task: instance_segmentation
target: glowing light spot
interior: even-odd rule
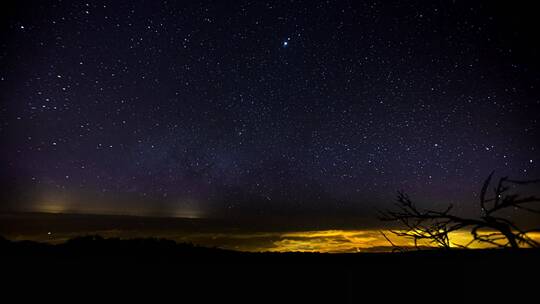
[[[288,47],[289,43],[290,39],[291,41],[290,37],[288,38],[284,41],[282,45],[284,48]]]

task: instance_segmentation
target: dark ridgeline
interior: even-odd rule
[[[369,267],[374,262],[380,266],[385,263],[404,262],[413,264],[420,263],[452,263],[457,261],[484,264],[492,258],[524,257],[526,262],[531,257],[539,258],[540,251],[535,248],[522,249],[514,251],[491,249],[441,251],[430,247],[425,247],[433,250],[411,250],[399,253],[395,252],[332,253],[306,252],[247,252],[198,246],[191,243],[178,243],[171,240],[155,238],[136,238],[132,239],[104,238],[98,235],[89,235],[74,238],[60,244],[53,244],[30,241],[13,241],[0,237],[0,254],[2,261],[33,263],[38,264],[43,262],[60,264],[69,262],[90,263],[102,262],[127,263],[143,262],[148,263],[170,263],[174,264],[193,263],[272,263],[276,262],[283,263],[334,263],[349,262]]]
[[[392,253],[362,253],[336,254],[291,252],[287,253],[253,253],[201,247],[160,239],[105,239],[98,236],[87,236],[70,240],[65,243],[56,245],[26,241],[16,242],[0,239],[0,266],[5,277],[21,276],[25,286],[31,287],[46,284],[53,288],[59,285],[63,287],[75,285],[79,289],[97,282],[104,286],[95,289],[91,294],[96,295],[112,290],[115,294],[128,289],[128,296],[148,292],[153,293],[152,297],[163,296],[166,290],[175,290],[174,294],[191,295],[199,299],[218,297],[221,301],[257,296],[267,298],[278,298],[279,302],[298,298],[302,301],[324,301],[328,303],[356,303],[365,301],[367,297],[382,297],[386,299],[420,296],[425,297],[438,289],[447,290],[451,298],[466,291],[489,290],[494,282],[512,290],[534,288],[534,280],[526,279],[527,275],[540,271],[540,251],[536,249],[502,250],[416,250]],[[492,297],[493,293],[487,293],[485,297]],[[513,296],[519,298],[523,293]]]

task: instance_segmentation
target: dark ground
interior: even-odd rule
[[[199,247],[161,239],[135,239],[131,240],[105,239],[98,236],[85,236],[57,245],[24,241],[15,242],[4,239],[0,240],[0,260],[4,279],[9,278],[2,286],[34,290],[43,288],[48,296],[80,289],[91,297],[104,292],[123,293],[130,297],[144,294],[153,298],[152,302],[163,296],[179,299],[197,299],[195,303],[216,298],[221,302],[232,303],[241,300],[252,302],[272,301],[277,302],[302,302],[322,301],[328,303],[359,302],[397,299],[406,301],[413,298],[423,302],[438,299],[468,299],[465,293],[473,293],[483,298],[510,297],[519,302],[528,302],[533,299],[527,296],[536,294],[540,264],[540,250],[482,250],[418,251],[399,253],[322,254],[316,253],[251,253]]]

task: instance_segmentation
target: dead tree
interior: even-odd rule
[[[423,242],[433,246],[449,249],[452,245],[458,247],[467,248],[474,242],[486,243],[496,247],[507,248],[534,247],[540,247],[540,243],[532,239],[528,233],[535,232],[540,232],[540,228],[530,229],[522,229],[515,223],[501,216],[504,210],[521,210],[527,212],[540,213],[540,209],[533,207],[540,203],[540,198],[536,196],[522,196],[515,193],[510,193],[511,189],[519,186],[540,183],[540,180],[530,180],[526,181],[514,180],[504,177],[500,178],[493,190],[493,196],[489,198],[487,193],[494,173],[493,171],[485,181],[480,193],[480,202],[481,216],[468,218],[452,214],[452,205],[442,211],[437,211],[418,208],[408,195],[402,192],[398,192],[396,205],[398,209],[381,212],[380,219],[384,221],[399,222],[404,228],[390,231],[397,236],[404,237],[414,240],[415,247],[419,248],[419,244]],[[464,245],[452,243],[449,236],[451,232],[468,229],[472,236],[472,241]]]

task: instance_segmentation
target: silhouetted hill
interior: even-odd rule
[[[243,294],[254,291],[276,295],[290,292],[303,299],[332,299],[337,302],[343,302],[347,297],[350,302],[355,302],[373,287],[405,292],[421,286],[436,286],[447,288],[476,290],[482,286],[505,280],[504,285],[523,288],[536,282],[527,279],[529,275],[539,273],[540,250],[487,250],[415,251],[400,253],[367,253],[345,254],[309,253],[292,252],[288,253],[253,253],[201,247],[190,244],[183,244],[168,240],[152,238],[124,240],[103,238],[99,236],[85,236],[72,239],[64,243],[55,245],[28,241],[12,241],[0,238],[0,261],[5,275],[11,277],[15,274],[23,277],[25,287],[31,279],[41,278],[38,283],[49,282],[51,275],[61,276],[60,281],[73,283],[89,276],[98,282],[115,280],[116,284],[131,284],[135,281],[146,284],[172,284],[184,293],[193,289],[212,290],[233,290]]]
[[[88,235],[74,238],[60,244],[53,244],[30,241],[10,241],[0,236],[0,256],[11,261],[38,263],[42,261],[61,263],[68,262],[80,262],[84,263],[101,262],[129,263],[133,262],[152,263],[170,263],[174,264],[195,263],[323,263],[359,265],[368,266],[392,266],[403,263],[400,267],[416,267],[432,264],[449,264],[458,263],[468,266],[474,264],[476,268],[483,267],[491,267],[492,263],[496,263],[498,267],[524,265],[536,265],[540,260],[540,249],[506,250],[495,249],[475,250],[427,250],[387,253],[345,253],[339,254],[329,253],[289,252],[284,253],[272,252],[245,252],[198,246],[188,243],[178,243],[171,240],[156,238],[138,238],[130,239],[104,238],[98,235]]]

